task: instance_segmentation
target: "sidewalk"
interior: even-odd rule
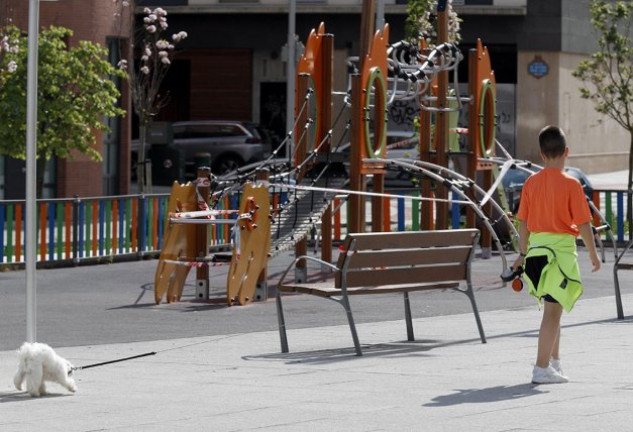
[[[289,431],[599,431],[630,430],[633,419],[633,376],[629,370],[633,351],[633,294],[627,293],[629,284],[623,284],[625,321],[616,320],[613,296],[581,299],[572,313],[563,317],[562,351],[565,370],[571,380],[569,384],[534,386],[530,384],[541,312],[533,305],[481,313],[488,343],[481,345],[472,313],[419,318],[414,320],[417,342],[407,342],[404,320],[358,324],[358,333],[366,355],[356,358],[347,325],[297,329],[297,321],[311,311],[287,311],[290,353],[281,355],[277,331],[252,332],[192,338],[57,348],[57,352],[78,366],[151,352],[156,355],[75,372],[79,390],[74,396],[52,383],[48,388],[53,394],[36,400],[11,386],[16,362],[14,351],[0,351],[0,428],[3,432],[48,431]],[[591,284],[610,284],[611,265],[607,264]],[[250,309],[232,308],[237,315]]]

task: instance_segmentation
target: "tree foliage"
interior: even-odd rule
[[[436,12],[438,4],[438,0],[408,0],[406,11],[407,16],[405,22],[405,36],[409,42],[417,45],[422,38],[428,47],[433,48],[437,43],[437,17]],[[454,11],[452,5],[452,0],[448,0],[447,7],[449,24],[448,24],[449,42],[458,42],[461,40],[460,27],[461,20]]]
[[[631,147],[629,153],[629,166],[628,189],[632,189],[633,175],[633,52],[631,33],[633,1],[618,1],[592,0],[590,6],[591,22],[598,34],[597,42],[599,50],[585,60],[573,71],[572,75],[582,81],[584,86],[580,88],[581,97],[592,101],[596,111],[611,118],[631,134]]]
[[[39,37],[37,157],[40,163],[53,157],[72,158],[74,150],[88,155],[94,160],[101,161],[101,156],[94,146],[96,141],[95,130],[108,131],[103,117],[113,117],[126,113],[116,105],[120,95],[111,78],[115,76],[124,77],[125,73],[112,66],[107,60],[107,50],[99,45],[88,41],[81,41],[77,46],[69,47],[66,41],[72,34],[71,30],[59,27],[51,27],[41,31]],[[0,60],[0,154],[22,159],[26,158],[27,38],[17,27],[7,26],[2,33],[16,41],[19,49],[6,53]],[[6,72],[9,62],[14,62],[18,69],[13,73]]]

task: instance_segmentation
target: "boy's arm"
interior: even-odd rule
[[[524,259],[528,249],[528,242],[530,233],[527,227],[527,222],[524,220],[519,220],[519,227],[518,231],[519,237],[519,255],[512,266],[513,270],[523,265]]]
[[[597,254],[592,228],[590,222],[588,222],[578,226],[579,233],[585,245],[589,251],[590,257],[593,267],[592,272],[598,271],[601,266],[601,262]]]

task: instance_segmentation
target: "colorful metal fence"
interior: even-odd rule
[[[37,200],[37,258],[39,262],[77,262],[88,259],[97,259],[118,256],[141,256],[161,251],[166,220],[166,212],[169,195],[165,194],[85,198]],[[25,201],[0,201],[0,265],[23,263],[25,254]],[[625,191],[606,190],[595,192],[594,203],[601,212],[619,242],[628,240],[629,225],[626,221],[626,205],[628,197]],[[392,199],[388,206],[385,229],[393,231],[420,230],[420,201],[408,199],[406,195],[417,195],[419,192],[401,192],[402,197]],[[334,200],[333,224],[335,241],[346,235],[347,205],[338,198]],[[211,246],[225,246],[230,244],[230,226],[225,224],[209,225]],[[238,209],[239,195],[235,194],[224,198],[218,205],[219,209]],[[452,226],[457,229],[460,223],[460,210],[456,204],[452,210]],[[273,196],[273,207],[285,199]],[[611,233],[604,231],[600,234],[605,238]]]
[[[148,195],[42,200],[37,200],[37,261],[78,261],[83,259],[128,254],[140,254],[160,250],[168,195]],[[4,228],[0,239],[0,264],[19,263],[24,262],[25,242],[25,201],[0,201],[0,228]]]

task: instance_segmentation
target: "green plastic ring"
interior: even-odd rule
[[[480,142],[482,153],[482,155],[491,155],[493,150],[496,138],[496,129],[494,123],[494,119],[496,116],[496,105],[493,82],[489,79],[483,80],[481,93],[479,111],[479,126]],[[486,102],[490,97],[491,101],[493,122],[492,131],[489,138],[489,142],[485,144],[485,138],[484,127],[486,115]]]
[[[386,145],[385,107],[386,95],[386,83],[381,69],[377,67],[372,67],[370,71],[369,77],[366,88],[364,112],[368,113],[370,109],[370,94],[375,82],[377,82],[379,88],[376,93],[376,117],[375,121],[376,127],[376,131],[380,131],[380,136],[375,137],[379,145],[377,150],[374,150],[370,137],[370,130],[369,121],[365,121],[365,143],[368,155],[372,158],[379,158],[382,154]]]

